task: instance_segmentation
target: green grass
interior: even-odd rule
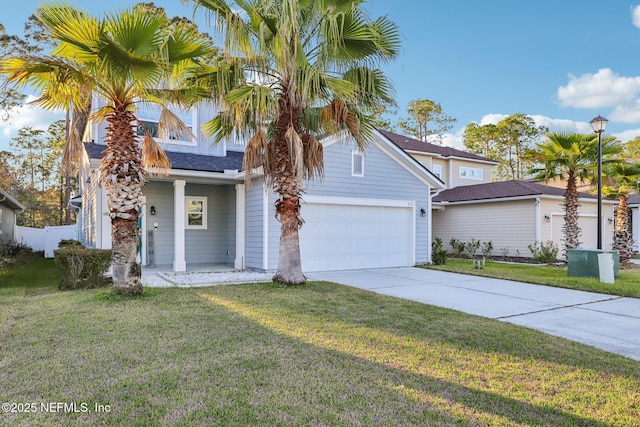
[[[91,413],[5,413],[0,416],[0,424],[15,426],[54,425],[202,426],[413,425],[477,425],[634,426],[640,423],[640,362],[517,326],[325,282],[312,282],[302,288],[284,288],[270,284],[216,286],[207,288],[146,290],[142,297],[128,299],[111,295],[108,289],[59,292],[56,280],[20,283],[20,277],[38,278],[45,274],[21,271],[0,272],[0,402],[65,402],[86,403]],[[42,270],[53,276],[49,259],[21,266],[23,270]],[[110,412],[94,413],[95,404],[109,405]]]
[[[449,258],[445,265],[424,265],[420,267],[452,272],[519,281],[523,282],[587,291],[615,295],[640,298],[640,268],[621,269],[619,275],[615,279],[615,284],[608,284],[600,282],[597,278],[575,277],[568,277],[566,267],[541,265],[513,264],[487,260],[484,269],[474,269],[471,259],[453,259]]]

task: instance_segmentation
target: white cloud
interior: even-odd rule
[[[639,136],[640,136],[640,129],[636,128],[638,129],[630,129],[617,133],[615,133],[612,135],[622,142],[625,143],[628,141],[632,140]]]
[[[627,77],[621,76],[615,73],[609,68],[604,68],[593,74],[588,73],[579,77],[569,74],[569,83],[565,86],[558,88],[557,95],[561,106],[567,107],[586,108],[599,108],[612,107],[632,103],[637,98],[640,93],[640,77]]]
[[[608,114],[610,120],[618,122],[627,123],[640,123],[640,99],[636,99],[634,102],[617,106],[612,112]]]
[[[37,129],[46,130],[50,124],[65,117],[62,113],[49,111],[36,107],[23,105],[11,111],[9,120],[5,122],[0,122],[0,133],[4,136],[3,140],[7,140],[14,136],[20,128],[27,126]],[[30,95],[27,99],[27,102],[33,101],[36,98]],[[2,110],[0,114],[4,115],[6,111]],[[1,145],[0,149],[4,149]]]
[[[635,27],[640,28],[640,5],[638,6],[632,7],[632,22]]]
[[[502,114],[488,114],[484,116],[483,116],[479,123],[479,125],[496,124],[505,118],[509,116],[508,115]]]

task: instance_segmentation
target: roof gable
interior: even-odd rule
[[[497,162],[491,159],[485,157],[470,153],[450,147],[436,145],[405,136],[393,133],[379,128],[377,131],[390,141],[400,148],[404,150],[421,152],[426,154],[430,154],[445,158],[459,158],[489,163],[492,164],[497,164]]]
[[[555,196],[564,197],[566,189],[545,185],[538,182],[528,181],[510,180],[508,181],[502,181],[457,187],[447,190],[441,192],[433,199],[434,203],[449,203],[475,201],[522,197],[531,196]],[[590,198],[597,199],[596,195],[580,192],[578,194],[580,198]]]

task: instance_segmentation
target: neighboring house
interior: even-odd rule
[[[462,186],[492,182],[492,169],[499,163],[487,158],[450,147],[440,146],[383,130],[379,130],[380,134],[408,153],[444,182],[447,189]]]
[[[431,261],[431,194],[444,188],[444,184],[426,168],[376,131],[365,153],[358,152],[345,138],[331,137],[323,140],[325,165],[323,179],[306,184],[301,214],[305,222],[300,231],[300,240],[303,271],[314,271],[377,267],[410,266]],[[143,191],[146,200],[140,217],[142,266],[168,266],[178,273],[196,265],[224,263],[238,267],[272,272],[277,268],[280,224],[275,218],[274,195],[255,172],[250,178],[242,168],[243,146],[223,141],[214,147],[200,134],[193,141],[171,141],[164,147],[173,165],[167,177],[149,176]],[[100,184],[97,170],[105,145],[94,143],[84,143],[85,157],[80,179],[82,200],[78,223],[80,239],[86,245],[99,248],[111,248],[111,228],[106,201],[106,192]],[[195,131],[211,111],[204,107],[183,116]],[[88,140],[103,141],[105,127],[93,124]],[[143,119],[152,125],[154,116],[150,114]]]
[[[16,223],[16,213],[22,211],[26,208],[10,195],[1,189],[0,190],[0,243],[6,243],[14,241],[14,235]]]
[[[498,182],[459,187],[443,191],[433,198],[433,236],[442,238],[446,245],[452,237],[465,242],[474,239],[493,243],[493,255],[500,255],[502,250],[508,250],[510,256],[532,256],[527,246],[537,241],[543,242],[551,240],[562,250],[563,240],[564,210],[563,206],[565,190],[535,182],[511,180]],[[582,231],[581,239],[583,248],[596,248],[597,234],[597,196],[585,193],[579,193],[579,225]],[[610,249],[613,235],[614,201],[603,200],[603,249]]]
[[[631,223],[633,243],[633,252],[640,252],[640,195],[636,194],[629,196],[628,201],[629,208],[631,209]]]

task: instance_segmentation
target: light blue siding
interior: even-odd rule
[[[208,185],[187,183],[185,190],[185,196],[207,196],[207,229],[185,229],[186,255],[186,264],[223,263],[231,263],[235,254],[235,190],[233,186],[227,185]],[[154,265],[169,265],[173,263],[174,253],[174,193],[172,183],[162,182],[150,182],[144,189],[144,193],[147,198],[147,206],[155,206],[157,215],[147,217],[147,230],[153,230],[154,223],[158,223],[158,231],[154,233],[155,248]]]
[[[429,187],[371,142],[365,152],[364,169],[364,177],[351,176],[351,164],[353,145],[341,143],[335,143],[325,147],[324,155],[325,173],[322,181],[310,182],[306,184],[305,194],[309,195],[354,198],[403,200],[414,201],[416,205],[415,213],[416,247],[416,263],[428,262],[428,251],[431,240],[428,231],[428,218],[421,216],[420,209],[425,209],[430,216],[428,203]],[[269,269],[277,268],[280,225],[274,218],[275,209],[272,202],[277,198],[271,194],[269,204]],[[301,215],[303,219],[305,214],[303,205]]]
[[[263,266],[263,192],[264,186],[260,180],[254,180],[251,184],[246,186],[245,207],[245,266],[248,268],[262,270]]]

